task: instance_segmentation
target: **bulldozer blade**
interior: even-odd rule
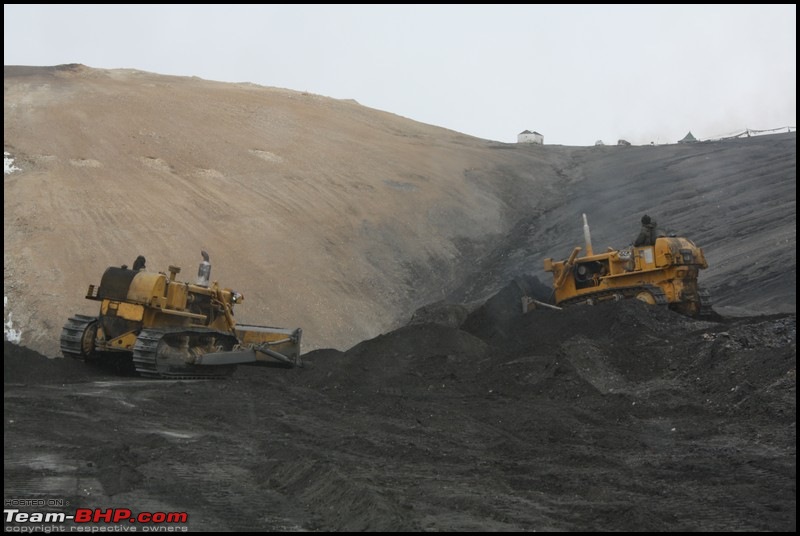
[[[222,365],[245,364],[253,363],[257,361],[255,353],[251,348],[246,350],[228,351],[206,353],[196,358],[194,362],[195,365]]]
[[[560,311],[562,308],[526,296],[521,297],[522,305],[522,309],[523,315],[539,307],[542,307]]]
[[[299,358],[293,359],[280,353],[262,346],[258,347],[238,350],[207,353],[197,357],[194,362],[195,365],[230,365],[239,364],[272,367],[301,367],[302,363]],[[258,354],[264,354],[269,358],[264,357]]]
[[[255,348],[255,350],[273,358],[274,359],[286,365],[291,366],[302,366],[302,362],[301,362],[299,357],[293,359],[276,351],[270,349],[265,346],[267,345],[263,345]],[[259,360],[257,364],[264,364],[268,365],[273,363],[267,361]]]

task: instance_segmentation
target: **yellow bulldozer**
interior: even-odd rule
[[[631,246],[618,250],[611,248],[601,253],[593,253],[587,217],[583,215],[586,252],[581,256],[582,247],[575,247],[565,261],[555,261],[551,258],[544,259],[544,270],[553,273],[554,299],[556,306],[563,307],[578,304],[593,304],[608,300],[637,299],[649,304],[667,306],[674,311],[693,317],[714,317],[709,293],[698,286],[698,272],[708,267],[703,251],[688,238],[672,236],[657,236],[650,245]],[[523,297],[523,313],[541,303]]]
[[[176,280],[181,267],[169,266],[169,274],[149,272],[144,269],[144,258],[140,256],[131,270],[127,266],[106,268],[99,286],[89,285],[86,299],[100,302],[99,314],[95,316],[79,315],[71,316],[61,331],[60,345],[63,356],[90,361],[130,357],[138,375],[153,378],[205,379],[230,376],[239,364],[289,367],[300,366],[301,328],[291,329],[240,324],[235,321],[233,307],[244,299],[240,293],[210,282],[210,265],[208,253],[203,252],[195,284]]]

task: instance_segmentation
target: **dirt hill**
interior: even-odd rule
[[[623,246],[636,235],[640,214],[649,212],[663,225],[691,236],[706,248],[711,266],[703,277],[720,304],[764,311],[793,310],[795,300],[796,134],[717,143],[652,147],[567,147],[505,144],[478,139],[344,101],[289,90],[159,75],[130,70],[98,70],[75,64],[52,67],[4,67],[4,147],[21,170],[4,177],[4,292],[15,329],[22,329],[22,344],[55,356],[60,328],[70,313],[94,314],[94,304],[83,299],[87,285],[97,282],[106,266],[132,263],[138,254],[146,255],[148,269],[162,271],[174,263],[191,279],[203,248],[211,254],[212,277],[246,295],[238,313],[244,322],[304,328],[306,348],[344,348],[403,324],[420,305],[446,298],[467,302],[487,297],[515,273],[540,273],[544,256],[564,256],[582,240],[580,214],[588,212],[598,245]]]
[[[199,531],[796,531],[796,134],[660,147],[576,147],[522,146],[481,140],[348,103],[286,90],[73,66],[52,68],[5,67],[5,147],[21,170],[4,176],[6,321],[21,330],[23,345],[4,344],[4,499],[24,512],[73,514],[76,508],[127,509],[132,513],[187,513],[178,525],[81,525],[78,529],[189,529]],[[131,264],[138,253],[146,255],[151,271],[180,263],[191,277],[203,249],[210,251],[214,277],[248,296],[236,317],[252,322],[302,326],[308,338],[303,369],[239,367],[231,379],[216,381],[148,380],[125,375],[126,368],[53,358],[62,322],[73,312],[95,313],[83,294],[108,265]],[[588,213],[596,249],[630,244],[646,211],[667,230],[685,234],[703,246],[710,265],[699,280],[715,294],[721,317],[698,321],[634,300],[520,314],[521,291],[545,300],[551,290],[541,271],[543,257],[562,257],[583,240],[580,215]],[[28,519],[6,524],[8,530],[31,529]]]
[[[162,271],[177,263],[191,278],[204,248],[211,255],[213,277],[245,294],[246,302],[238,311],[244,322],[304,328],[307,346],[345,347],[392,327],[432,297],[443,296],[475,265],[475,258],[559,184],[555,170],[570,152],[527,147],[524,152],[343,101],[288,90],[156,75],[135,71],[106,71],[73,65],[50,68],[5,67],[5,147],[22,171],[4,177],[4,289],[24,344],[54,354],[59,331],[69,311],[93,313],[93,305],[82,298],[89,283],[97,283],[107,265],[131,264],[138,254],[146,255],[149,269]]]

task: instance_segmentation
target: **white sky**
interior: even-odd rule
[[[352,98],[364,105],[482,138],[515,143],[518,132],[528,129],[544,134],[546,144],[591,145],[599,138],[610,144],[623,137],[634,143],[671,143],[683,137],[690,129],[700,140],[748,129],[766,129],[796,125],[796,5],[529,6],[321,5],[222,6],[134,5],[101,6],[4,5],[4,65],[49,65],[79,63],[98,68],[132,68],[152,72],[287,88],[338,98]]]

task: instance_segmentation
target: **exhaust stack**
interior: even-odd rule
[[[590,231],[586,214],[584,212],[583,217],[583,227],[584,235],[586,246],[586,255],[589,256],[593,255],[593,251],[591,242],[591,238]]]
[[[199,266],[197,280],[196,284],[200,286],[207,287],[209,286],[211,267],[209,260],[209,254],[205,251],[200,251],[203,259]]]

